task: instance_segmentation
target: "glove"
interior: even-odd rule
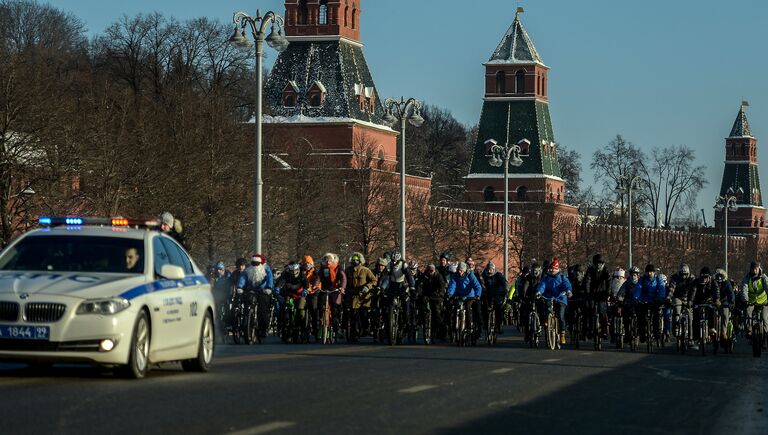
[[[237,288],[236,291],[237,294],[239,295],[243,294],[244,290],[241,288]]]
[[[536,299],[540,299],[542,296],[541,294],[537,293],[536,295]]]
[[[308,293],[308,290],[307,289],[303,289],[301,293],[302,298],[303,297],[306,297]]]
[[[689,308],[691,308],[693,304],[692,301],[687,301],[686,304],[688,307]]]
[[[272,293],[272,289],[264,289],[263,292],[264,295],[271,295]]]
[[[361,293],[363,294],[367,294],[370,290],[368,286],[363,286],[362,290],[361,288]]]
[[[720,300],[716,300],[718,301],[715,301],[715,305],[718,307],[722,306],[721,305],[721,301]]]
[[[573,297],[573,293],[569,291],[568,293],[567,291],[567,296],[568,298],[572,298]]]

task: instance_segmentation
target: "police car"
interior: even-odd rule
[[[54,218],[42,217],[39,222],[43,228],[31,231],[18,238],[0,254],[0,360],[34,363],[79,362],[116,367],[116,371],[132,378],[144,378],[151,364],[168,361],[181,361],[184,370],[205,372],[210,368],[214,349],[214,300],[207,280],[182,247],[172,238],[157,230],[159,221],[76,217]]]

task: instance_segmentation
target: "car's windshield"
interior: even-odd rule
[[[107,237],[66,235],[44,235],[40,236],[28,236],[12,247],[5,250],[0,257],[0,270],[102,272],[143,274],[145,265],[143,240]]]

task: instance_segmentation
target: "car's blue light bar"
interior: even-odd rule
[[[155,228],[160,226],[159,220],[155,219],[128,219],[120,217],[112,218],[88,217],[77,217],[69,216],[67,217],[41,217],[37,220],[40,226],[50,227],[57,226],[77,227],[85,225],[102,226],[110,226],[118,228],[125,227]]]

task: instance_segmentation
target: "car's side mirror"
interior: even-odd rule
[[[177,280],[184,279],[186,276],[185,272],[183,268],[179,266],[168,264],[161,266],[160,276],[164,278],[169,279]]]

